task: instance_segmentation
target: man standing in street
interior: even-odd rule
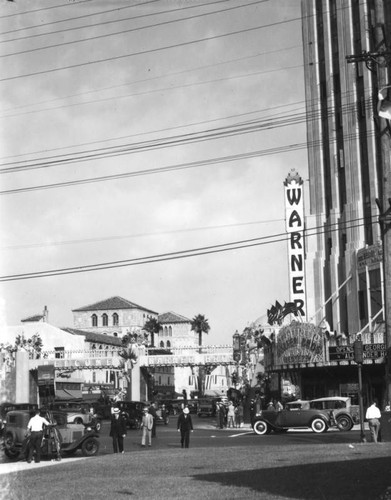
[[[381,414],[379,409],[376,405],[376,401],[373,401],[371,405],[368,408],[366,412],[366,419],[368,422],[372,440],[375,443],[377,443],[379,434],[380,426],[380,422]]]
[[[181,434],[181,447],[189,448],[190,432],[193,432],[193,427],[192,420],[190,415],[189,408],[185,407],[180,415],[179,414],[177,425],[177,429]]]
[[[149,410],[149,413],[152,415],[153,419],[152,438],[156,437],[156,433],[157,415],[155,405],[154,403],[151,403]]]
[[[152,414],[149,412],[147,407],[146,406],[143,410],[143,415],[141,424],[142,432],[142,436],[141,447],[145,447],[146,443],[146,439],[148,436],[148,446],[151,446],[152,439],[153,419]]]
[[[37,409],[35,412],[35,416],[30,419],[27,426],[27,430],[30,434],[29,450],[28,455],[27,462],[31,464],[32,460],[34,451],[36,452],[35,463],[39,463],[41,458],[41,447],[43,435],[43,430],[44,426],[49,426],[50,424],[46,419],[40,416],[40,410]]]
[[[112,411],[111,422],[110,434],[108,434],[112,437],[113,445],[113,449],[114,453],[124,453],[124,439],[127,433],[126,428],[126,422],[121,414],[119,407],[114,407]]]

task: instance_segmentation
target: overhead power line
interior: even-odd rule
[[[0,54],[0,58],[8,57],[45,50],[96,40],[125,34],[168,25],[180,22],[192,20],[207,16],[231,11],[261,3],[265,0],[257,0],[248,4],[236,5],[222,9],[210,12],[207,12],[177,19],[168,20],[144,26],[130,28],[110,33],[105,33],[81,39],[67,41],[49,45],[45,45],[41,47],[28,48],[24,50],[17,51],[4,54]],[[182,11],[189,8],[199,7],[199,5],[194,5],[186,7],[175,9],[167,12]],[[143,16],[136,16],[132,18],[129,18],[133,20]],[[147,15],[156,15],[156,13]],[[86,26],[90,29],[91,29],[91,26]],[[201,5],[209,5],[208,3]]]
[[[216,245],[213,245],[186,250],[159,254],[146,257],[136,258],[81,266],[47,270],[43,271],[0,276],[0,282],[5,282],[48,277],[104,270],[167,261],[230,251],[286,241],[290,240],[290,236],[285,233],[278,234]],[[334,224],[327,227],[322,226],[311,228],[305,231],[305,237],[315,236],[319,234],[340,231],[342,226],[344,230],[359,227],[364,225],[363,219],[359,218],[340,224]]]
[[[180,47],[183,47],[203,42],[250,32],[258,30],[263,28],[272,26],[280,23],[273,23],[266,26],[265,25],[248,28],[218,35],[209,36],[198,39],[154,48],[116,56],[75,64],[44,70],[2,78],[1,77],[0,82],[9,81],[17,79],[46,74],[93,65],[102,63],[115,61],[131,57],[149,54]],[[286,21],[284,22],[292,22],[298,20],[299,18]]]
[[[76,0],[72,2],[72,4],[68,1],[67,3],[51,6],[49,6],[42,8],[26,11],[18,12],[11,14],[0,16],[0,19],[23,15],[40,12],[63,7],[68,7],[79,4],[84,3],[90,2],[93,0]]]

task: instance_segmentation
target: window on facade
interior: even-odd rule
[[[164,348],[164,343],[162,340],[160,343],[160,347],[163,348]]]
[[[171,338],[172,334],[172,328],[170,325],[168,331],[168,336],[170,336]]]
[[[161,385],[161,377],[159,374],[158,380],[158,384]]]
[[[119,324],[119,317],[117,313],[114,313],[112,316],[113,326],[118,326]]]
[[[60,359],[64,358],[64,355],[65,351],[64,347],[56,347],[54,348],[55,352],[55,358]]]
[[[93,383],[96,383],[96,374],[95,370],[92,374],[92,379]]]
[[[91,318],[92,322],[92,326],[94,327],[98,326],[98,319],[96,314],[93,314]]]
[[[168,336],[168,331],[167,326],[164,327],[163,336]]]
[[[170,341],[167,341],[167,343],[166,347],[169,348],[171,347],[171,345]]]
[[[104,326],[108,326],[108,318],[107,314],[104,313],[102,316],[102,325]]]
[[[113,332],[113,336],[116,337],[118,336],[118,333],[117,332]]]
[[[167,381],[167,385],[170,385],[170,377],[168,377]]]

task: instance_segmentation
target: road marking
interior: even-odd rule
[[[246,431],[248,432],[237,433],[239,434],[230,435],[227,437],[232,437],[232,438],[245,435],[250,434],[254,434],[254,432],[252,431]]]

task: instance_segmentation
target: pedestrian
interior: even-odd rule
[[[242,402],[239,402],[236,408],[235,418],[236,420],[236,427],[240,428],[243,426],[244,416],[244,410]]]
[[[126,422],[125,418],[121,414],[120,410],[117,406],[112,409],[111,423],[110,434],[108,434],[112,437],[113,445],[113,449],[114,453],[124,453],[124,439],[127,433],[126,426]]]
[[[190,432],[193,432],[193,426],[189,408],[185,407],[180,415],[179,415],[177,423],[177,429],[181,434],[181,447],[189,448]]]
[[[223,429],[225,425],[225,423],[226,413],[224,404],[221,402],[219,403],[218,404],[218,424],[220,429]]]
[[[279,412],[283,410],[283,406],[281,402],[279,400],[275,399],[274,400],[274,406],[277,412]]]
[[[27,433],[29,433],[29,438],[28,453],[27,462],[31,464],[33,456],[35,450],[36,455],[35,458],[35,463],[39,463],[41,458],[41,448],[43,436],[43,430],[46,425],[46,427],[50,426],[50,422],[40,415],[40,411],[41,410],[37,409],[34,416],[29,420],[27,427]]]
[[[149,412],[147,407],[143,408],[143,415],[141,423],[142,435],[141,447],[145,447],[147,438],[148,436],[148,446],[151,446],[152,440],[152,432],[154,420],[152,414]]]
[[[372,440],[375,443],[377,443],[380,429],[380,422],[381,414],[379,409],[376,404],[376,400],[373,400],[371,406],[369,406],[366,412],[366,417],[365,417],[368,422]]]
[[[149,410],[149,413],[152,415],[153,419],[152,438],[156,437],[156,430],[157,418],[157,414],[155,406],[155,403],[151,403]]]
[[[232,427],[232,429],[235,425],[235,421],[234,423],[235,417],[235,408],[232,402],[233,401],[230,401],[228,406],[227,415],[227,426],[228,428]]]

